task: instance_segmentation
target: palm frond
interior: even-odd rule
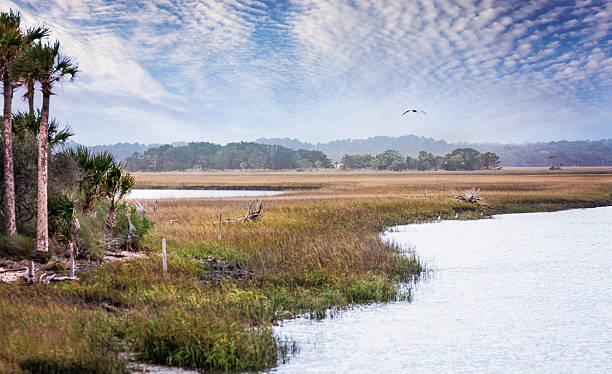
[[[57,130],[52,134],[54,135],[49,134],[49,143],[51,147],[52,148],[57,145],[64,144],[70,137],[74,136],[74,134],[71,129],[71,128],[67,126]]]
[[[25,34],[23,35],[24,43],[27,45],[32,43],[37,40],[39,40],[48,36],[49,34],[49,30],[47,27],[43,26],[36,26],[38,27],[33,27],[26,30]]]
[[[0,13],[0,28],[13,29],[17,29],[20,27],[21,19],[21,15],[19,11],[14,11],[10,8],[9,12],[4,12]]]
[[[74,78],[78,71],[78,65],[69,58],[60,55],[60,43],[57,41],[52,44],[39,42],[32,44],[24,50],[12,65],[12,71],[14,75],[38,81],[43,85],[43,90],[51,90],[54,82],[61,80],[64,76],[70,76],[70,80]]]

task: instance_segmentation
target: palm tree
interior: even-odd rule
[[[22,76],[30,74],[32,78],[40,83],[43,96],[42,102],[38,142],[39,146],[38,165],[38,198],[37,221],[37,250],[48,252],[48,220],[47,203],[48,167],[49,144],[48,140],[49,114],[50,98],[53,93],[53,85],[68,75],[72,81],[78,70],[78,66],[68,58],[60,55],[59,51],[60,47],[59,41],[53,44],[38,42],[26,48],[22,54],[14,61],[12,70],[15,75]]]
[[[29,45],[35,40],[42,38],[48,34],[48,30],[43,27],[38,27],[29,29],[24,33],[20,30],[21,18],[19,12],[10,11],[0,13],[0,75],[2,76],[4,104],[3,113],[3,119],[4,129],[3,133],[4,141],[5,163],[4,167],[5,197],[5,207],[6,229],[9,235],[16,234],[15,201],[15,194],[12,143],[12,101],[14,89],[18,86],[11,73],[11,66],[14,61],[20,54],[25,46]]]

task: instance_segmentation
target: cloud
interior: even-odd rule
[[[513,2],[486,0],[420,0],[407,2],[387,0],[292,0],[288,1],[214,0],[94,0],[0,1],[2,8],[20,8],[28,24],[43,22],[53,30],[53,37],[61,40],[64,51],[78,61],[82,72],[75,82],[62,84],[61,94],[54,98],[59,115],[74,123],[82,141],[92,143],[141,140],[144,128],[150,129],[145,136],[158,142],[199,138],[222,141],[280,135],[299,136],[312,141],[330,140],[334,137],[415,133],[458,140],[529,140],[529,126],[535,122],[542,131],[533,133],[533,139],[553,133],[569,137],[582,137],[574,130],[579,122],[587,134],[607,134],[604,106],[611,101],[611,49],[612,3],[602,0],[584,0],[556,2]],[[405,119],[397,117],[405,106],[420,105],[433,115],[405,127]],[[75,102],[85,106],[75,110]]]

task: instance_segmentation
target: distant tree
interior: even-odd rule
[[[405,161],[396,160],[391,163],[391,164],[388,168],[389,170],[398,171],[405,170],[407,169],[407,165]]]
[[[300,159],[295,162],[296,169],[308,169],[312,168],[313,164],[306,159]]]
[[[444,157],[443,166],[444,170],[475,170],[480,169],[480,162],[479,158],[480,152],[472,148],[459,148],[454,150],[448,154]]]
[[[317,161],[321,161],[321,166],[327,168],[332,167],[331,161],[322,151],[316,150],[297,150],[296,153],[295,158],[300,158],[305,159],[309,162],[314,165]]]
[[[456,155],[448,154],[443,158],[442,167],[445,170],[453,171],[458,170],[465,170],[464,166],[464,162],[463,158],[459,155]]]
[[[392,164],[396,163],[397,165],[404,162],[404,158],[400,154],[398,151],[392,150],[387,150],[380,154],[375,157],[376,161],[376,168],[380,170],[390,170]]]
[[[500,164],[500,157],[494,153],[492,152],[484,152],[486,153],[481,153],[478,157],[481,167],[485,169],[492,169],[497,168]]]
[[[550,169],[553,170],[558,170],[560,169],[557,157],[556,155],[552,155],[547,158],[550,160],[551,160],[551,165]]]
[[[373,156],[368,154],[362,155],[352,155],[346,154],[342,157],[341,161],[343,169],[364,169],[372,167]]]
[[[409,156],[407,156],[405,161],[407,169],[414,170],[416,170],[417,169],[418,161],[416,158],[413,158]]]
[[[422,171],[427,170],[431,170],[436,168],[436,163],[435,158],[431,153],[424,151],[420,151],[418,157],[416,161],[416,165],[417,169]]]

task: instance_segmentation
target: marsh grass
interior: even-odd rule
[[[69,299],[60,299],[47,287],[21,287],[16,291],[8,287],[0,287],[0,360],[0,372],[5,373],[21,372],[36,373],[127,373],[126,364],[117,357],[122,346],[117,338],[120,327],[116,318],[100,310]]]
[[[177,186],[226,184],[318,187],[310,190],[297,190],[264,199],[263,219],[253,222],[236,222],[223,225],[222,239],[217,242],[217,226],[209,224],[222,212],[225,217],[242,216],[248,206],[248,198],[160,200],[158,212],[151,214],[156,226],[144,243],[154,252],[159,251],[161,238],[167,238],[169,252],[168,275],[161,274],[161,259],[153,253],[147,258],[107,264],[80,276],[79,282],[42,286],[0,285],[0,319],[10,323],[0,326],[0,372],[97,372],[122,373],[126,366],[117,353],[123,350],[135,352],[140,359],[150,362],[206,370],[257,370],[271,367],[295,350],[293,344],[275,339],[270,326],[284,315],[309,314],[318,318],[351,305],[410,298],[409,282],[423,270],[416,255],[381,241],[379,232],[390,226],[443,219],[475,219],[495,213],[562,209],[612,204],[612,179],[610,175],[547,174],[543,175],[498,174],[325,173],[233,173],[136,175],[138,184]],[[449,190],[469,188],[478,186],[491,205],[491,210],[483,213],[476,205],[455,202]],[[229,273],[220,276],[196,259],[208,257],[220,258],[250,273],[250,277],[238,278]],[[429,198],[423,198],[423,190],[428,190]]]

